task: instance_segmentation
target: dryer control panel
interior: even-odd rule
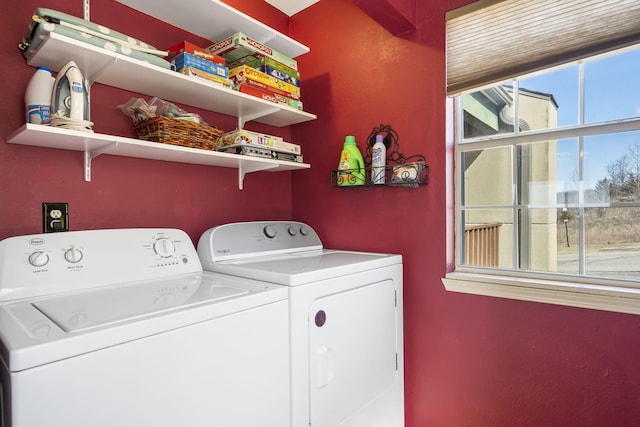
[[[150,279],[154,279],[203,271],[191,239],[184,231],[176,229],[129,229],[90,230],[20,236],[13,237],[0,241],[0,301],[36,296]]]
[[[207,230],[201,237],[198,243],[198,254],[201,260],[209,262],[283,253],[322,249],[322,242],[314,229],[308,225],[300,222],[290,221],[273,221],[269,222],[260,221],[256,222],[243,222],[224,224]]]

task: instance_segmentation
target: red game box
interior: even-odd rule
[[[230,80],[236,89],[241,86],[254,88],[255,89],[276,94],[298,100],[300,99],[300,97],[275,87],[269,86],[261,82],[255,81],[251,79],[246,79],[240,82],[230,79]]]
[[[224,58],[209,51],[205,48],[199,47],[187,41],[184,41],[180,43],[169,48],[165,50],[169,51],[169,55],[165,59],[169,60],[182,53],[188,53],[223,66],[226,66],[226,62]]]
[[[244,93],[272,102],[283,105],[286,105],[301,111],[303,110],[303,105],[301,101],[290,98],[279,94],[264,90],[244,84],[237,86],[237,91]]]

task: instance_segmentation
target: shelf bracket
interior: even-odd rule
[[[259,112],[253,114],[241,115],[238,116],[238,129],[244,129],[244,125],[248,122],[280,111],[280,107],[274,106],[273,107],[267,108]]]
[[[238,171],[238,186],[241,191],[243,188],[243,181],[246,174],[249,173],[261,171],[276,168],[278,167],[278,164],[257,163],[258,162],[247,161],[241,160],[239,164]]]
[[[118,146],[118,142],[115,141],[97,149],[91,150],[87,147],[85,148],[84,155],[84,178],[85,182],[91,182],[91,163],[92,159],[100,155],[105,153]]]
[[[118,61],[118,57],[112,57],[106,62],[90,76],[86,75],[84,76],[88,86],[91,86],[94,82],[98,81],[99,78],[104,72]]]

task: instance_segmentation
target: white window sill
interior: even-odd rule
[[[640,314],[640,289],[618,286],[607,286],[595,284],[581,283],[577,281],[560,281],[473,273],[456,271],[448,274],[442,280],[446,290],[456,292],[537,302],[634,314]]]

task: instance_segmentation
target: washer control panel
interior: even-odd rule
[[[195,247],[186,233],[177,229],[112,229],[108,230],[92,230],[20,236],[8,238],[0,242],[0,301],[11,300],[31,296],[45,295],[54,293],[165,277],[202,271]]]
[[[226,224],[209,229],[203,234],[198,243],[198,255],[202,261],[217,261],[250,256],[274,254],[295,251],[322,249],[321,240],[313,228],[304,223],[292,221],[272,221],[270,222],[243,222]]]

